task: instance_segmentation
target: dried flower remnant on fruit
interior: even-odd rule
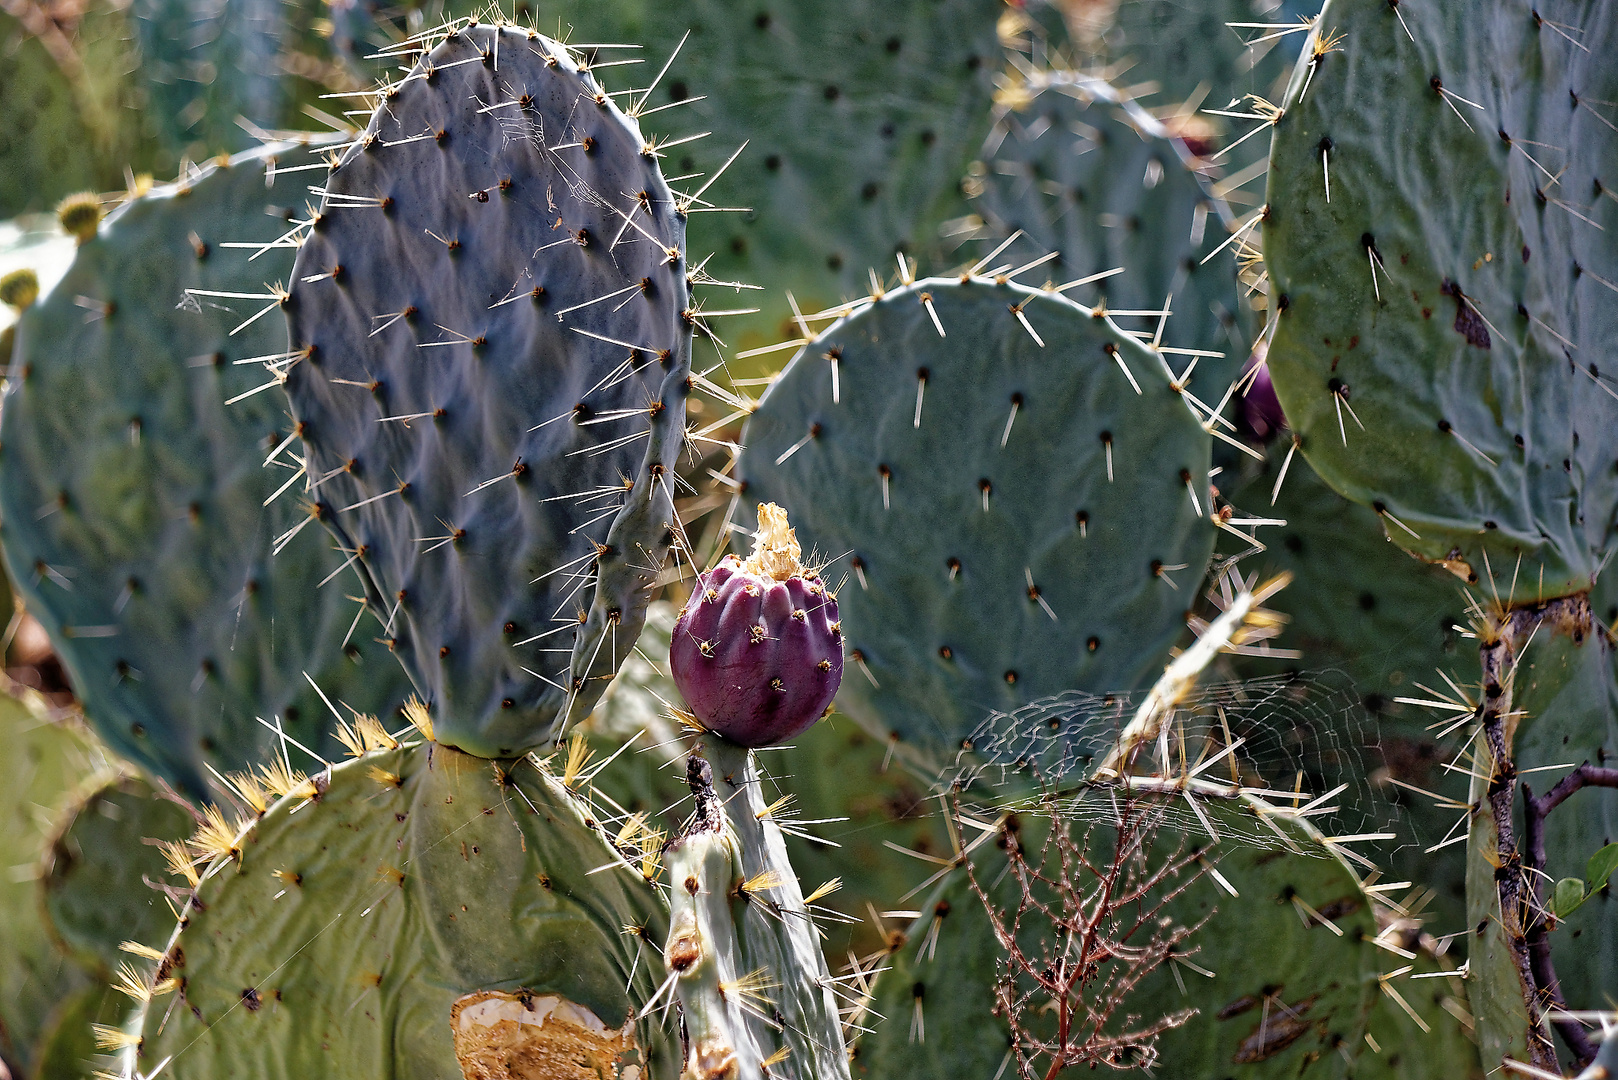
[[[754,550],[741,567],[742,572],[760,577],[768,576],[776,581],[785,581],[797,576],[805,576],[806,571],[801,562],[801,548],[795,537],[795,530],[789,527],[786,511],[772,502],[758,506],[758,530],[755,536]]]

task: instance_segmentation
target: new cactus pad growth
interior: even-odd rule
[[[1262,241],[1276,318],[1268,360],[1276,390],[1311,465],[1339,492],[1377,509],[1392,540],[1511,603],[1530,603],[1588,590],[1618,541],[1618,384],[1609,345],[1618,335],[1618,203],[1611,196],[1618,149],[1609,103],[1618,99],[1618,7],[1606,2],[1575,2],[1544,18],[1526,1],[1449,3],[1428,9],[1370,0],[1330,0],[1322,11],[1275,119]]]
[[[289,271],[291,258],[273,243],[286,231],[285,219],[264,213],[267,204],[294,202],[301,193],[293,174],[268,187],[272,167],[306,164],[310,147],[283,142],[195,170],[182,181],[126,202],[82,245],[64,279],[23,314],[5,395],[0,504],[10,577],[49,634],[91,722],[110,746],[196,798],[209,797],[209,765],[223,772],[258,763],[276,742],[274,724],[316,753],[336,754],[334,703],[391,716],[409,687],[350,597],[359,583],[317,530],[295,531],[308,515],[282,489],[298,472],[287,456],[296,432],[259,363],[285,352],[284,331],[273,322],[278,296],[263,283]],[[257,261],[229,243],[268,244]]]
[[[837,595],[851,671],[841,690],[841,707],[880,737],[897,737],[901,751],[953,755],[985,714],[1067,689],[1121,690],[1157,676],[1177,636],[1213,544],[1208,474],[1211,441],[1161,356],[1101,315],[1049,291],[966,275],[915,282],[862,303],[800,350],[748,420],[737,470],[748,497],[792,506],[801,544],[835,559],[824,572],[845,580]]]
[[[784,510],[772,504],[760,505],[753,554],[744,561],[730,554],[717,567],[700,575],[672,633],[669,660],[672,675],[689,709],[706,728],[748,748],[786,741],[801,732],[825,715],[840,684],[844,661],[837,602],[816,571],[799,562],[802,552]]]
[[[691,330],[683,210],[662,179],[652,144],[565,45],[514,26],[457,29],[384,94],[369,124],[325,182],[322,208],[299,252],[288,307],[292,338],[285,384],[307,453],[312,509],[360,569],[390,645],[441,716],[438,737],[447,744],[492,757],[535,745],[570,718],[582,719],[635,641],[655,579],[674,540],[673,469],[682,440]],[[551,657],[571,647],[571,664]]]

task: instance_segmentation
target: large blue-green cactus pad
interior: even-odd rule
[[[654,580],[673,540],[673,467],[681,444],[689,359],[684,220],[640,131],[562,45],[527,30],[476,26],[454,32],[384,96],[366,131],[326,180],[319,220],[299,252],[289,307],[295,361],[286,381],[309,461],[311,497],[342,550],[354,555],[394,648],[441,716],[440,739],[490,756],[537,744],[557,721],[584,717],[639,633]]]
[[[1618,9],[1604,2],[1571,3],[1543,16],[1528,3],[1403,5],[1373,0],[1330,0],[1291,82],[1273,138],[1263,242],[1279,324],[1268,357],[1277,393],[1312,465],[1338,491],[1378,509],[1394,541],[1475,581],[1504,600],[1529,602],[1586,590],[1614,544],[1618,495],[1618,385],[1608,347],[1618,332],[1618,204],[1607,186],[1618,173],[1618,140],[1611,101],[1618,100]]]
[[[1173,960],[1148,974],[1123,1000],[1109,1031],[1141,1027],[1190,1008],[1197,1013],[1156,1041],[1155,1070],[1159,1075],[1212,1080],[1305,1076],[1383,1078],[1476,1077],[1476,1054],[1442,999],[1458,997],[1457,979],[1409,980],[1410,966],[1429,973],[1438,969],[1430,959],[1409,959],[1372,943],[1376,938],[1400,950],[1414,937],[1384,932],[1372,901],[1342,857],[1322,847],[1316,833],[1294,821],[1273,819],[1285,842],[1240,805],[1214,802],[1206,810],[1224,838],[1211,844],[1200,822],[1182,806],[1160,821],[1163,831],[1147,841],[1147,863],[1168,857],[1180,843],[1205,847],[1204,857],[1238,896],[1206,872],[1159,914],[1182,927],[1208,920],[1175,951],[1190,963]],[[871,1078],[993,1075],[1009,1054],[1009,1028],[989,1016],[1006,953],[995,938],[983,904],[958,869],[934,891],[876,984],[873,1010],[883,1017],[859,1046],[855,1064]],[[1022,894],[1015,875],[1001,875],[1006,859],[998,854],[975,859],[976,874],[1002,913],[1012,914]],[[1099,826],[1088,833],[1089,851],[1103,869],[1114,840],[1109,828]],[[1391,973],[1388,985],[1422,1017],[1423,1031],[1384,988],[1379,977]],[[1037,848],[1047,826],[1025,818],[1022,839]],[[1027,920],[1020,944],[1038,955],[1037,920]],[[1120,1067],[1147,1063],[1151,1055],[1125,1051],[1110,1062]],[[1085,1000],[1098,1003],[1115,982],[1101,977]],[[1031,1029],[1050,1038],[1055,1025],[1029,1015]],[[1045,946],[1063,948],[1045,925]],[[1145,946],[1145,932],[1128,944]]]
[[[913,747],[951,754],[984,717],[1066,689],[1127,690],[1156,675],[1180,632],[1213,545],[1207,478],[1210,440],[1186,402],[1172,389],[1159,357],[1107,320],[1051,292],[979,280],[933,279],[894,292],[830,328],[798,354],[770,388],[744,431],[738,474],[746,503],[772,501],[788,508],[804,549],[827,561],[829,581],[843,581],[838,601],[850,660],[839,701],[861,724]]]
[[[284,405],[255,359],[285,351],[274,313],[241,325],[275,300],[210,296],[219,292],[262,296],[292,260],[274,248],[257,260],[224,244],[275,241],[288,227],[279,212],[301,195],[286,175],[267,187],[268,166],[306,163],[306,150],[284,144],[216,165],[126,204],[82,247],[64,279],[23,317],[5,396],[0,488],[5,554],[13,580],[51,637],[91,723],[114,748],[196,795],[207,791],[205,764],[229,770],[261,759],[277,737],[257,721],[274,722],[316,752],[337,753],[331,711],[316,689],[363,712],[393,712],[408,688],[392,660],[373,641],[376,623],[356,628],[356,581],[317,530],[305,529],[272,556],[274,540],[308,518],[289,495],[264,505],[293,472],[284,453],[277,469],[263,464],[293,433]]]
[[[169,941],[150,942],[166,959],[144,963],[146,974],[182,979],[179,988],[154,997],[130,1025],[143,1038],[138,1051],[125,1050],[124,1069],[145,1072],[172,1055],[166,1074],[178,1077],[274,1077],[336,1073],[355,1078],[540,1075],[595,1080],[604,1061],[639,1062],[645,1076],[673,1076],[668,1027],[635,1016],[657,990],[661,965],[653,945],[666,934],[666,905],[654,887],[616,853],[589,811],[555,777],[526,760],[496,765],[432,744],[374,753],[341,765],[275,804],[205,874],[182,922]],[[503,1057],[510,1072],[490,1071]]]

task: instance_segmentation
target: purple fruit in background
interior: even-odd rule
[[[752,555],[744,561],[731,554],[697,579],[692,595],[675,624],[670,653],[671,673],[691,712],[708,729],[749,748],[782,742],[804,731],[825,714],[839,686],[844,664],[837,603],[814,570],[804,568],[799,561],[801,550],[781,508],[769,503],[758,507],[759,528]]]
[[[1265,363],[1265,343],[1261,341],[1243,367],[1243,379],[1251,378],[1251,382],[1241,400],[1241,417],[1243,424],[1257,441],[1266,443],[1288,424],[1272,383],[1268,367]]]

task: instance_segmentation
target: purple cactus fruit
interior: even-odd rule
[[[1273,386],[1265,359],[1266,344],[1261,340],[1243,367],[1242,379],[1251,381],[1241,399],[1240,416],[1243,425],[1254,440],[1260,443],[1267,443],[1288,423]]]
[[[766,503],[758,507],[759,528],[753,553],[744,561],[732,554],[698,578],[690,599],[675,623],[670,652],[671,673],[691,712],[708,729],[748,748],[780,743],[806,730],[827,712],[842,679],[843,649],[836,601],[815,571],[800,564],[801,549],[781,507]]]

